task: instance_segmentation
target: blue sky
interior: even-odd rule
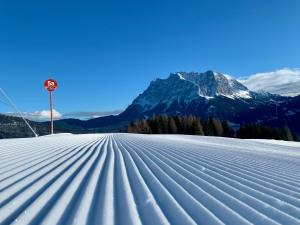
[[[108,111],[125,108],[135,97],[147,87],[150,81],[158,77],[167,77],[169,73],[179,71],[205,71],[210,69],[240,77],[245,77],[255,73],[272,71],[282,68],[300,68],[300,0],[264,0],[209,0],[181,1],[157,0],[89,1],[41,0],[32,1],[0,0],[0,86],[6,90],[23,111],[31,112],[48,109],[48,94],[43,88],[43,81],[51,76],[58,81],[59,87],[55,93],[55,108],[60,112]],[[9,111],[6,107],[0,104],[0,111]]]

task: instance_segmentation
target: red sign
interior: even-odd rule
[[[57,87],[58,86],[56,81],[52,79],[49,79],[45,81],[44,86],[46,90],[50,91],[54,91]]]

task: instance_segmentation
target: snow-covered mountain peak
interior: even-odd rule
[[[193,72],[181,72],[173,73],[166,79],[157,79],[151,82],[149,87],[140,95],[135,99],[133,103],[142,106],[146,111],[156,106],[161,103],[166,103],[168,106],[175,101],[190,102],[195,99],[203,97],[209,100],[214,98],[217,96],[222,96],[233,99],[238,98],[251,98],[251,92],[247,88],[232,77],[226,76],[221,73],[209,70],[209,71],[203,73]]]
[[[179,79],[188,81],[192,83],[198,87],[198,92],[200,97],[206,97],[211,98],[220,95],[232,98],[238,97],[239,98],[249,98],[251,97],[250,93],[246,87],[233,78],[228,75],[225,75],[221,73],[209,70],[209,71],[203,73],[189,72],[191,73],[182,72],[178,72],[177,75]]]

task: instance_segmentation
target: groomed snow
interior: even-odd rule
[[[37,138],[0,140],[0,224],[47,224],[51,225],[60,224],[65,225],[72,224],[135,225],[146,224],[150,225],[169,224],[242,224],[300,224],[300,144],[291,142],[260,140],[242,140],[225,138],[173,135],[98,134],[76,135],[63,134]]]

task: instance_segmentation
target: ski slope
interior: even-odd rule
[[[300,143],[260,140],[242,140],[226,138],[173,135],[102,134],[72,135],[68,133],[44,137],[21,139],[0,140],[0,224],[47,224],[52,225],[59,224],[66,225],[71,224],[136,225],[145,224],[149,225],[172,224],[188,225],[193,224],[235,224],[239,225],[256,224],[300,224]]]

